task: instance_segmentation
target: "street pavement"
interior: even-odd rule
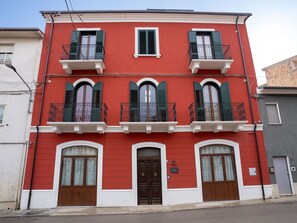
[[[16,223],[20,222],[25,223],[38,222],[42,223],[49,222],[75,223],[82,222],[93,223],[91,222],[102,223],[117,222],[126,223],[167,222],[174,223],[181,222],[186,223],[209,222],[238,222],[242,223],[247,222],[267,222],[271,223],[276,222],[286,223],[287,222],[297,223],[297,196],[291,196],[287,197],[282,197],[275,199],[239,201],[208,202],[197,204],[157,206],[117,207],[103,208],[95,207],[68,207],[49,209],[15,210],[10,210],[0,211],[0,222],[10,223],[11,222]]]

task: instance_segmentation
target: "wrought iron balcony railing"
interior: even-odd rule
[[[104,59],[104,46],[101,44],[72,44],[70,45],[63,45],[62,50],[63,48],[63,51],[61,59],[64,60],[85,60]]]
[[[51,103],[50,105],[49,116],[49,122],[103,122],[107,123],[107,111],[108,109],[105,103],[98,104],[86,103],[76,103],[72,104],[58,103]]]
[[[195,59],[231,59],[230,52],[230,45],[219,45],[195,44],[191,44],[188,51],[190,59],[190,60]]]
[[[176,121],[176,104],[174,103],[165,103],[167,104],[159,103],[121,103],[121,122],[165,122]]]
[[[198,105],[194,105],[194,103],[192,103],[189,107],[190,122],[197,121],[246,121],[246,115],[244,103],[202,103]]]

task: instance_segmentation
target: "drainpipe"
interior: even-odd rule
[[[256,142],[257,157],[259,168],[260,179],[262,192],[262,197],[264,201],[265,199],[265,193],[263,180],[263,176],[261,164],[260,153],[259,148],[258,139],[256,131],[257,125],[254,118],[254,113],[252,107],[251,91],[249,85],[249,80],[246,67],[244,54],[241,40],[240,31],[238,25],[239,14],[238,13],[236,20],[236,29],[239,43],[240,47],[242,62],[243,64],[244,74],[246,86],[248,97],[249,104],[249,108],[251,115],[252,122],[254,126],[253,132],[254,134],[255,144]],[[245,24],[247,17],[244,21]]]
[[[54,20],[52,14],[50,14],[51,20],[52,25],[51,26],[49,42],[48,47],[47,56],[46,61],[45,70],[42,82],[42,91],[40,107],[39,112],[38,124],[36,126],[36,136],[34,146],[34,151],[32,165],[31,177],[29,191],[28,201],[27,205],[27,209],[30,209],[32,193],[32,189],[34,178],[35,165],[36,161],[37,147],[39,136],[39,127],[41,124],[43,108],[44,101],[45,95],[45,91],[47,78],[48,66],[50,54],[52,40],[52,36],[54,25]]]

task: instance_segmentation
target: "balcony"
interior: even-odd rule
[[[144,132],[148,133],[157,132],[163,132],[172,133],[174,130],[177,123],[176,118],[176,107],[175,103],[168,103],[164,104],[154,103],[137,103],[133,104],[125,103],[121,103],[121,118],[120,125],[122,126],[124,133],[137,132]]]
[[[222,74],[223,74],[227,73],[233,62],[233,60],[230,55],[230,46],[228,45],[215,45],[197,44],[193,44],[189,47],[189,51],[190,63],[189,68],[193,74],[197,73],[199,69],[210,70],[220,70]]]
[[[96,70],[98,74],[102,74],[104,69],[105,69],[104,58],[104,48],[102,44],[73,44],[69,45],[63,45],[63,51],[62,56],[60,61],[59,61],[62,66],[64,70],[67,74],[72,74],[73,69],[74,70]]]
[[[97,132],[103,134],[107,126],[107,111],[108,109],[105,103],[93,105],[93,107],[91,103],[64,104],[65,103],[51,103],[49,113],[49,119],[47,123],[49,125],[53,128],[51,129],[58,134],[65,133],[76,133],[80,134],[90,132]]]
[[[190,122],[191,122],[190,126],[193,132],[193,133],[202,132],[213,132],[230,131],[237,132],[243,129],[243,125],[247,123],[247,121],[244,103],[224,103],[226,104],[218,103],[204,103],[200,105],[196,105],[192,104],[189,106]]]

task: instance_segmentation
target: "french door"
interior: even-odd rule
[[[200,153],[202,176],[202,180],[203,200],[206,201],[234,200],[239,200],[238,186],[236,174],[236,170],[234,157],[233,148],[227,146],[221,145],[212,145],[210,146],[203,147],[200,149]]]
[[[78,146],[74,147],[63,149],[62,154],[61,166],[60,179],[58,201],[59,206],[96,206],[97,182],[97,150],[93,148],[82,146]]]

